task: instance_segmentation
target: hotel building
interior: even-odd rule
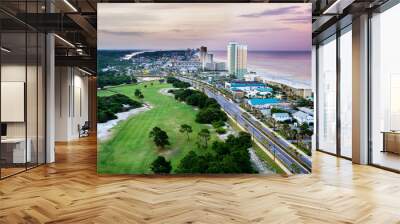
[[[207,61],[207,47],[203,46],[201,46],[200,49],[200,60],[202,67],[203,71],[205,69]]]
[[[238,79],[243,79],[245,74],[247,73],[247,45],[242,45],[238,43],[234,42],[230,42],[227,47],[227,61],[228,71],[231,75],[235,75]]]

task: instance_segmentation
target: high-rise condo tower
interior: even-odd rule
[[[227,63],[229,74],[235,75],[238,79],[243,79],[245,74],[247,73],[247,45],[243,45],[235,42],[230,42],[227,47]]]

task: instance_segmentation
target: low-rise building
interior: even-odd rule
[[[205,65],[204,69],[207,71],[211,71],[215,70],[215,63],[205,63]]]
[[[271,116],[271,109],[261,109],[260,111],[264,116],[269,117]]]
[[[252,72],[250,72],[244,75],[245,82],[246,81],[257,81],[256,78],[259,77],[256,73]]]
[[[293,88],[294,95],[302,97],[307,99],[313,96],[312,94],[312,90],[310,89],[304,89],[298,88],[300,89]]]
[[[222,71],[226,70],[226,67],[225,62],[216,62],[215,65],[215,70],[218,71]]]
[[[233,89],[235,88],[231,89],[231,91],[233,95],[234,98],[240,98],[240,99],[244,97],[245,96],[245,92],[241,90],[237,89]]]
[[[262,88],[258,88],[246,91],[246,96],[249,98],[264,98],[270,96],[272,96],[272,89],[268,87],[260,87]]]
[[[225,88],[231,89],[229,88],[236,88],[245,91],[251,90],[259,88],[261,88],[265,87],[265,84],[263,83],[251,81],[234,81],[230,82],[226,82],[225,84]]]
[[[307,123],[309,125],[313,124],[314,123],[314,119],[313,116],[310,115],[302,111],[298,111],[292,114],[292,115],[295,120],[300,124]]]
[[[298,109],[303,112],[304,112],[312,116],[314,115],[314,110],[310,108],[306,107],[299,107]]]
[[[274,113],[273,115],[272,113],[272,118],[277,121],[280,122],[291,121],[292,119],[288,113]]]
[[[248,104],[252,107],[258,108],[261,109],[267,109],[271,108],[280,104],[282,102],[278,99],[274,98],[253,98],[248,100]]]

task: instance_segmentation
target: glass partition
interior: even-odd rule
[[[0,12],[0,45],[1,49],[0,66],[0,88],[1,92],[0,103],[1,138],[0,151],[0,178],[4,178],[36,166],[45,163],[45,60],[46,56],[45,49],[45,35],[10,16]],[[42,8],[39,1],[29,2],[30,3],[19,2],[18,9],[20,13],[26,12],[33,13],[39,12]],[[11,4],[6,6],[12,7],[16,5]],[[3,1],[0,6],[4,6]]]
[[[2,178],[26,170],[26,162],[30,162],[30,150],[26,151],[27,146],[26,135],[27,131],[26,120],[26,87],[27,70],[26,61],[27,57],[26,40],[26,32],[3,33],[1,35],[2,56],[1,61],[1,104],[0,108],[1,112],[1,124],[2,128],[1,141],[1,159],[2,163],[1,170]]]

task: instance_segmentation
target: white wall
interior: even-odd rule
[[[78,125],[83,125],[85,121],[88,121],[88,78],[81,72],[78,69],[70,67],[56,67],[55,98],[55,141],[69,141],[79,138]]]
[[[36,159],[39,159],[38,163],[44,163],[44,158],[45,142],[44,138],[45,132],[44,128],[45,124],[44,115],[44,79],[43,81],[44,75],[42,72],[42,68],[36,66],[14,63],[3,63],[1,67],[1,82],[20,82],[25,84],[26,88],[26,98],[25,95],[25,89],[18,90],[24,100],[23,105],[17,108],[7,107],[1,107],[2,113],[22,113],[22,117],[26,112],[26,121],[24,117],[21,122],[5,122],[7,125],[7,138],[24,138],[26,135],[29,140],[29,147],[31,150],[32,162],[37,162]],[[3,92],[6,89],[2,89],[2,94],[7,94]],[[8,96],[6,95],[2,95],[2,98]]]

